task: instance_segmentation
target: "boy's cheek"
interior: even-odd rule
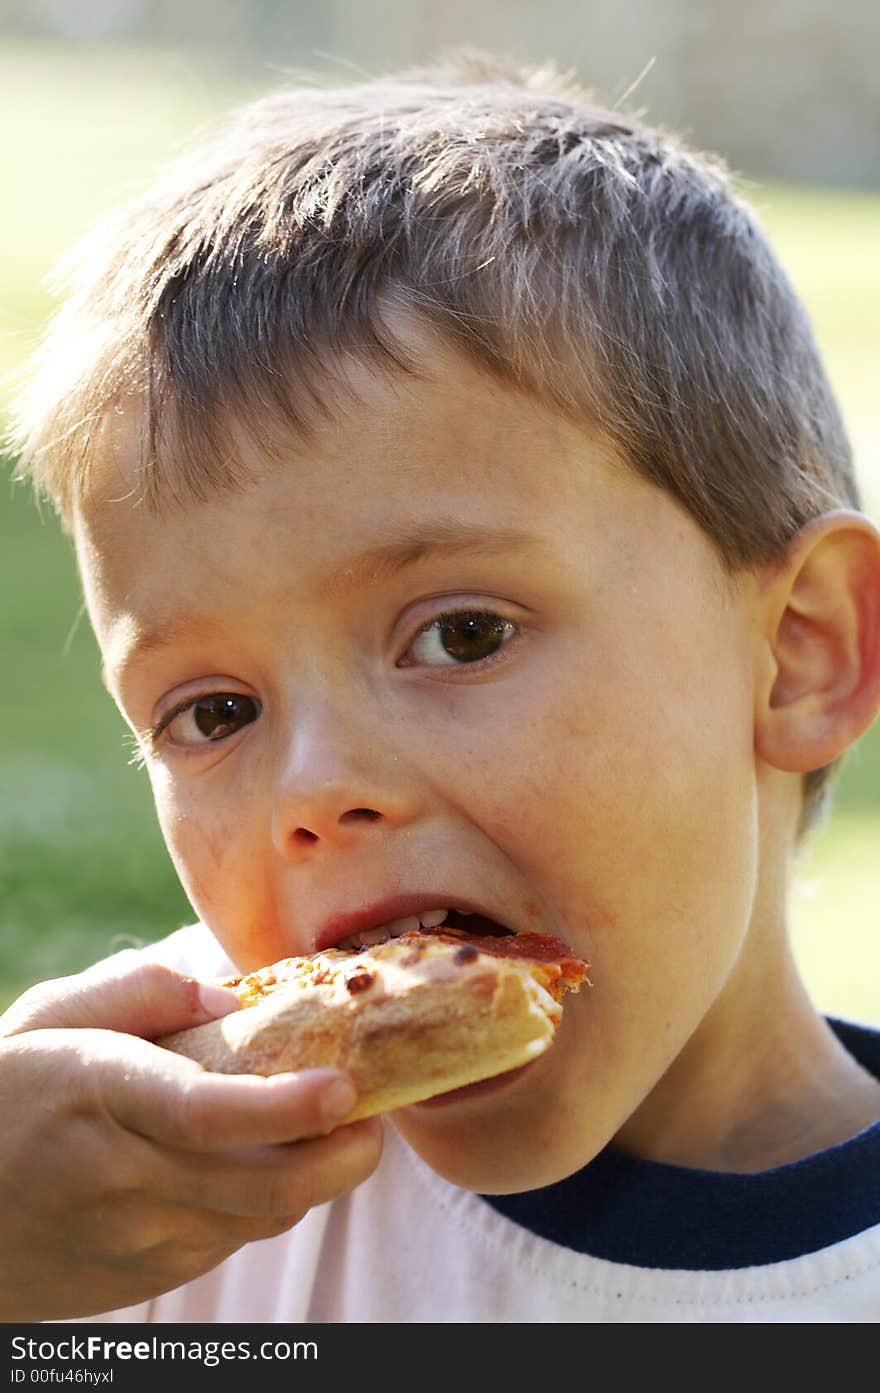
[[[155,792],[159,822],[175,869],[196,916],[212,931],[238,967],[253,969],[296,950],[279,942],[268,881],[259,871],[259,852],[247,837],[247,817],[244,809],[236,820],[224,818],[213,808],[210,816],[202,816],[197,808],[184,806],[161,789]]]

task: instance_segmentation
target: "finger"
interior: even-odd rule
[[[339,1069],[322,1068],[272,1076],[215,1074],[204,1070],[197,1062],[139,1039],[109,1031],[81,1030],[77,1031],[37,1031],[17,1037],[19,1048],[46,1049],[49,1044],[71,1056],[66,1067],[95,1102],[124,1128],[164,1145],[199,1151],[223,1150],[281,1143],[320,1135],[343,1122],[355,1107],[357,1096],[349,1076]]]
[[[326,1136],[291,1144],[221,1154],[164,1153],[165,1164],[157,1193],[183,1209],[201,1208],[223,1216],[236,1216],[270,1224],[294,1222],[311,1208],[335,1199],[355,1188],[372,1174],[381,1158],[383,1131],[379,1118],[369,1118],[347,1125]]]
[[[93,1028],[113,1030],[148,1038],[197,1025],[239,1008],[241,1002],[234,992],[193,978],[158,963],[145,961],[139,952],[130,949],[83,973],[38,984],[17,1000],[0,1019],[0,1036],[9,1036],[36,1029],[59,1028]]]
[[[372,1173],[381,1155],[382,1127],[377,1119],[367,1119],[315,1142],[297,1143],[288,1148],[272,1148],[275,1165],[259,1164],[236,1163],[232,1176],[222,1175],[227,1168],[221,1158],[211,1157],[210,1175],[200,1177],[198,1160],[187,1153],[182,1156],[182,1165],[170,1165],[161,1187],[152,1188],[147,1207],[125,1207],[116,1211],[110,1255],[118,1272],[120,1265],[142,1280],[157,1276],[156,1293],[175,1287],[216,1266],[243,1245],[276,1237],[298,1224],[312,1208],[348,1193]],[[292,1153],[313,1149],[299,1168],[291,1165]],[[197,1197],[192,1205],[182,1198],[184,1191]],[[105,1307],[119,1304],[118,1300],[106,1300]]]
[[[318,1136],[341,1124],[352,1112],[357,1096],[349,1077],[338,1069],[315,1069],[273,1076],[212,1074],[194,1061],[140,1039],[112,1031],[44,1029],[27,1032],[2,1041],[2,1054],[10,1061],[16,1056],[16,1074],[25,1079],[28,1067],[36,1088],[52,1086],[69,1111],[112,1119],[125,1130],[162,1145],[202,1152],[281,1143]]]

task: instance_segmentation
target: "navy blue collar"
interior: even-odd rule
[[[518,1194],[484,1197],[493,1208],[527,1229],[562,1246],[606,1260],[649,1268],[719,1270],[779,1262],[824,1248],[880,1223],[880,1122],[844,1142],[792,1163],[754,1174],[722,1173],[649,1162],[606,1148],[585,1168],[564,1180],[542,1189]],[[880,1030],[832,1019],[828,1022],[850,1053],[869,1071],[880,1078]]]

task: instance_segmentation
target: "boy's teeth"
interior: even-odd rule
[[[373,946],[407,932],[417,931],[420,927],[435,928],[444,922],[449,911],[445,909],[434,909],[391,921],[385,925],[348,936],[339,942],[338,947],[344,950],[367,946]]]
[[[448,913],[448,909],[436,909],[434,910],[421,912],[419,916],[422,927],[426,928],[433,928],[438,926],[444,922]]]
[[[385,927],[383,931],[392,937],[397,937],[406,932],[417,931],[420,926],[419,917],[416,915],[412,915],[389,922]]]
[[[364,931],[355,936],[356,941],[361,945],[372,946],[385,940],[388,935],[388,929],[384,927],[377,927],[375,929]]]

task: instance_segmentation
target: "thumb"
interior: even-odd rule
[[[95,1028],[119,1031],[149,1039],[206,1022],[240,1007],[239,997],[232,990],[205,983],[159,963],[144,960],[136,950],[127,950],[79,974],[38,984],[22,995],[0,1018],[0,1038],[38,1029],[71,1028]]]

